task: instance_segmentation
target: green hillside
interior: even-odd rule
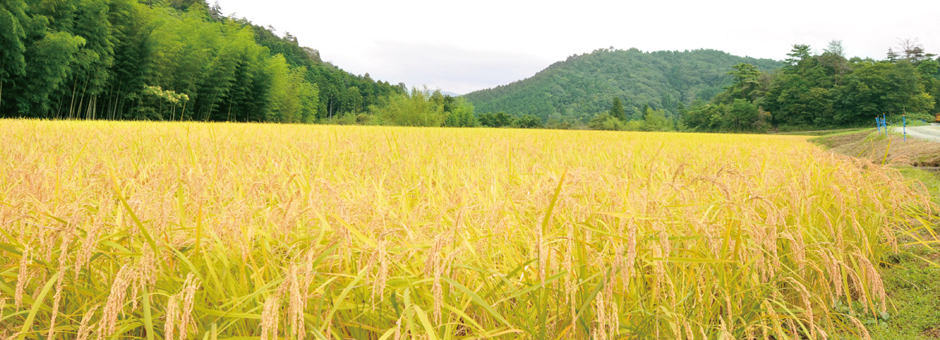
[[[320,59],[318,51],[298,45],[296,38],[288,34],[277,36],[272,30],[254,25],[246,19],[224,17],[219,6],[209,6],[205,0],[105,0],[51,1],[5,0],[0,3],[0,118],[23,117],[52,119],[169,120],[300,122],[324,121],[346,112],[362,112],[388,95],[404,93],[404,86],[374,80],[368,75],[354,75]]]
[[[477,112],[494,112],[503,111],[515,115],[533,114],[545,120],[549,118],[564,118],[584,121],[594,114],[610,109],[612,98],[616,96],[620,97],[629,115],[647,104],[654,109],[663,109],[674,114],[679,103],[687,105],[697,99],[708,101],[734,81],[727,73],[737,63],[747,63],[755,65],[764,72],[782,67],[782,63],[774,60],[735,56],[721,51],[711,50],[642,52],[636,49],[625,50],[601,49],[588,54],[570,57],[566,60],[554,64],[530,78],[494,88],[474,92],[463,96],[475,106]]]

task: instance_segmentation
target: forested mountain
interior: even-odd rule
[[[405,86],[373,81],[368,75],[356,76],[321,61],[316,50],[300,47],[293,36],[278,37],[270,29],[254,26],[248,20],[223,17],[219,8],[208,6],[204,0],[82,0],[66,1],[44,0],[5,0],[0,3],[0,117],[233,121],[311,122],[345,112],[360,112],[384,96],[403,93]]]
[[[762,70],[779,69],[783,64],[774,60],[737,57],[721,51],[711,50],[642,52],[636,49],[625,50],[601,49],[591,53],[570,57],[566,60],[554,64],[530,78],[495,88],[473,92],[464,96],[473,104],[478,112],[492,112],[503,111],[518,116],[529,114],[542,118],[573,119],[583,122],[597,113],[610,110],[612,97],[620,97],[629,115],[634,114],[647,104],[654,109],[663,109],[672,115],[676,115],[679,103],[689,104],[696,99],[709,100],[732,83],[732,77],[726,73],[734,64],[745,63],[756,65]]]

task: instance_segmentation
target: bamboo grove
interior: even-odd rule
[[[218,7],[207,6],[204,1],[180,0],[169,1],[103,0],[46,0],[38,1],[10,0],[0,3],[0,117],[19,117],[69,119],[309,122],[341,112],[355,112],[376,103],[379,97],[402,92],[403,86],[374,81],[368,76],[354,76],[320,60],[317,50],[301,47],[289,33],[280,38],[269,29],[255,26],[246,20],[223,17]]]

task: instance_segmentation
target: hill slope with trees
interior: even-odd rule
[[[8,0],[0,3],[0,117],[23,117],[57,119],[113,119],[300,122],[314,122],[347,112],[361,112],[388,95],[404,93],[404,86],[375,81],[367,75],[353,75],[321,60],[318,51],[300,46],[292,35],[276,36],[272,29],[255,26],[245,19],[223,17],[218,6],[208,6],[204,0],[180,0],[158,1],[118,0],[45,1]]]
[[[656,110],[663,109],[671,116],[676,116],[681,103],[690,104],[696,99],[708,101],[733,83],[733,77],[726,72],[733,66],[742,62],[755,65],[762,70],[769,71],[783,67],[782,63],[774,60],[740,57],[716,50],[671,51],[645,52],[635,49],[624,50],[600,49],[591,53],[574,56],[550,66],[532,77],[495,88],[478,91],[464,95],[479,112],[491,112],[504,111],[514,116],[534,115],[544,120],[555,119],[572,120],[584,122],[597,113],[607,111],[611,108],[611,97],[620,98],[629,118],[641,115],[645,104]]]
[[[916,41],[906,40],[900,44],[898,53],[889,48],[886,60],[846,58],[840,41],[833,41],[820,53],[813,53],[809,45],[794,45],[786,60],[784,67],[772,73],[761,72],[754,65],[738,64],[728,73],[734,77],[734,83],[708,102],[698,102],[682,111],[682,121],[686,128],[698,131],[719,131],[764,132],[770,129],[789,130],[804,130],[873,125],[875,117],[883,116],[893,123],[924,121],[932,121],[940,102],[940,60],[935,54],[927,53]]]

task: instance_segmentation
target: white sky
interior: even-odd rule
[[[288,32],[297,37],[301,45],[318,49],[323,59],[355,74],[369,74],[374,79],[464,94],[530,77],[554,62],[601,48],[636,48],[646,51],[710,48],[737,55],[783,60],[793,44],[808,44],[816,50],[822,50],[830,40],[842,40],[846,55],[884,59],[888,47],[896,47],[899,39],[916,37],[928,52],[940,54],[940,0],[852,1],[806,0],[774,1],[736,0],[705,1],[667,0],[618,1],[582,0],[577,1],[487,0],[466,1],[428,0],[321,0],[317,1],[279,0],[218,0],[225,14],[243,17],[256,24],[274,26],[281,35]]]

